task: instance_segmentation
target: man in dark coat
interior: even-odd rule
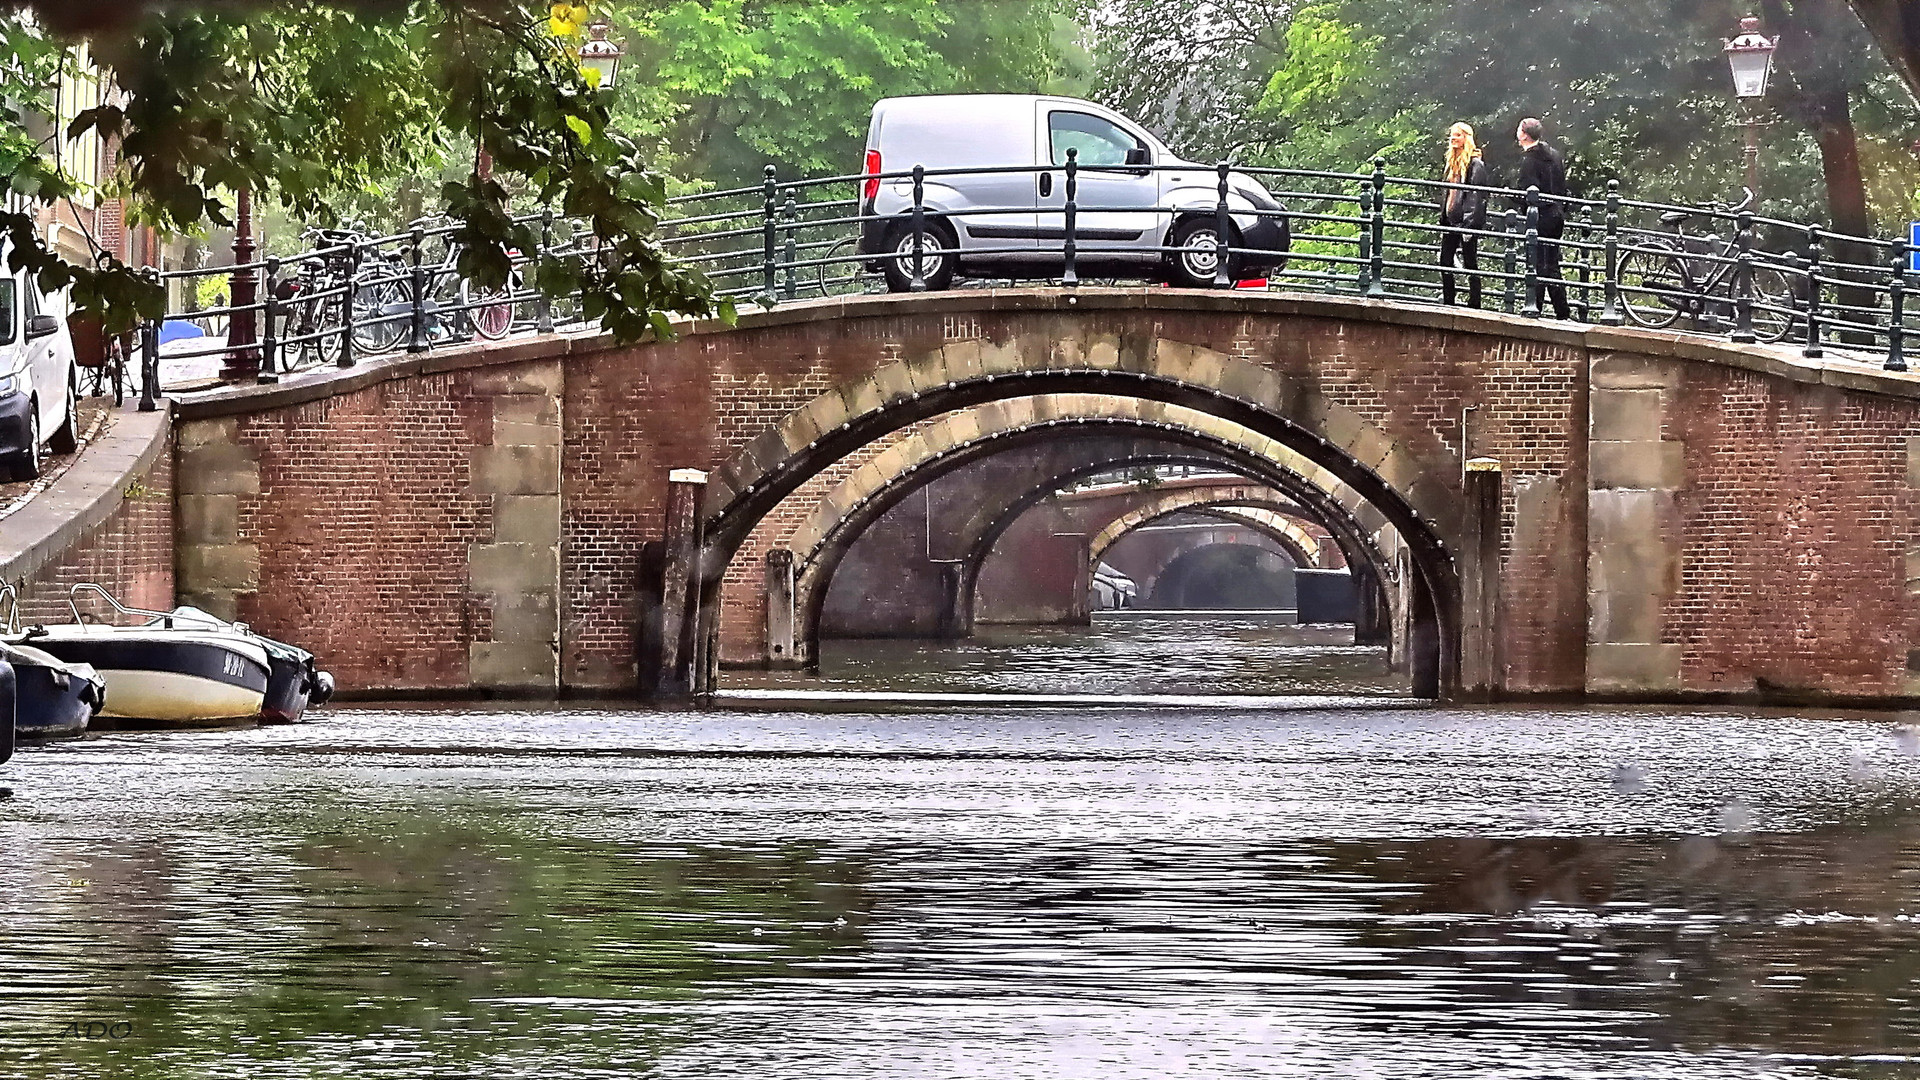
[[[1539,291],[1543,287],[1551,300],[1556,317],[1563,320],[1571,318],[1566,289],[1562,278],[1560,241],[1565,227],[1565,208],[1562,203],[1543,201],[1539,205],[1538,234],[1540,239],[1537,275],[1540,283],[1531,299],[1534,306],[1540,305]],[[1565,196],[1567,192],[1565,166],[1561,153],[1541,140],[1542,126],[1538,119],[1530,117],[1521,121],[1516,135],[1522,151],[1517,184],[1518,189],[1537,188],[1541,195]]]

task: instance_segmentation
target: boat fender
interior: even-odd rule
[[[316,671],[312,680],[312,687],[309,697],[309,704],[316,705],[326,702],[333,695],[335,688],[334,677],[327,671]]]

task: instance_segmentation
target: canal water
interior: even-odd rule
[[[409,1077],[1461,1077],[1530,1078],[1913,1077],[1920,1071],[1920,741],[1899,716],[1721,709],[1405,707],[1373,654],[1312,631],[1217,617],[1002,635],[954,651],[865,642],[830,651],[820,686],[927,693],[1112,690],[1152,704],[1066,703],[1023,708],[944,697],[783,704],[777,679],[706,712],[607,707],[337,707],[298,727],[222,732],[116,733],[20,754],[0,775],[16,792],[0,814],[0,1077]],[[1259,709],[1165,694],[1279,694]]]

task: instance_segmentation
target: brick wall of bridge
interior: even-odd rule
[[[314,386],[217,393],[184,403],[179,458],[181,595],[317,648],[350,690],[627,691],[634,681],[639,545],[659,535],[668,469],[719,469],[784,417],[823,393],[960,340],[1012,345],[1040,367],[1095,333],[1133,352],[1171,341],[1241,359],[1290,379],[1288,414],[1327,424],[1363,422],[1446,491],[1457,491],[1464,456],[1496,456],[1505,466],[1502,669],[1512,691],[1664,695],[1759,688],[1887,695],[1907,691],[1908,648],[1920,635],[1908,579],[1920,579],[1908,442],[1920,433],[1911,387],[1873,374],[1848,379],[1630,331],[1567,331],[1496,316],[1398,310],[1346,301],[1082,292],[1076,311],[1043,291],[999,299],[988,293],[858,301],[744,317],[739,329],[698,328],[673,342],[616,348],[591,339],[534,341],[389,362]],[[762,552],[817,502],[824,478],[777,510],[730,568],[735,582],[759,580]],[[725,618],[758,632],[757,594],[751,592]]]

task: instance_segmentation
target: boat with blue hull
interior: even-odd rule
[[[0,643],[0,659],[10,664],[15,673],[16,695],[14,730],[19,739],[43,739],[82,735],[104,704],[106,681],[87,663],[67,663],[40,649]]]
[[[127,607],[98,585],[83,582],[70,590],[71,623],[33,626],[8,638],[14,646],[38,650],[69,664],[91,665],[106,682],[106,702],[99,714],[106,718],[182,724],[258,719],[264,723],[299,721],[308,707],[330,698],[334,680],[316,666],[312,652],[256,634],[243,623],[228,622],[197,608],[183,606],[164,613]],[[86,620],[81,614],[80,598],[90,595],[100,597],[124,621],[119,625]],[[125,619],[145,619],[141,624],[125,625]]]

